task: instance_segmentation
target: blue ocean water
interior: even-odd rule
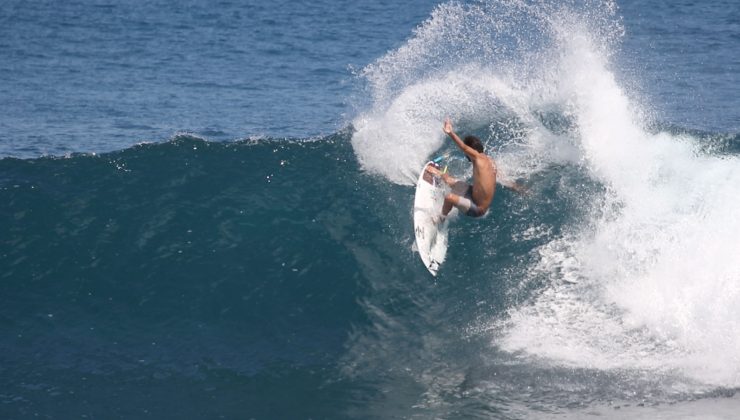
[[[0,418],[639,418],[732,419],[740,409],[740,288],[738,190],[740,183],[740,6],[736,2],[610,1],[351,2],[339,0],[258,2],[82,1],[1,2],[0,7],[0,340]],[[441,120],[450,115],[460,133],[477,133],[497,160],[501,176],[521,180],[529,189],[523,196],[499,188],[489,217],[451,221],[449,255],[437,278],[431,278],[414,251],[411,218],[414,179],[427,157],[450,152],[446,163],[456,177],[470,176],[470,168],[441,133]]]
[[[23,157],[80,152],[120,150],[142,141],[165,141],[178,132],[189,132],[214,140],[233,140],[249,136],[304,137],[330,134],[346,125],[354,83],[351,68],[359,68],[401,43],[432,9],[435,2],[418,0],[400,7],[390,2],[359,4],[352,2],[210,2],[206,1],[46,2],[7,1],[0,5],[2,63],[0,67],[4,110],[0,124],[2,143],[0,154]]]

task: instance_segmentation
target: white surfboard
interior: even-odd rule
[[[442,180],[435,177],[426,171],[427,166],[434,163],[430,162],[424,166],[418,180],[416,188],[413,212],[416,246],[422,260],[428,270],[435,277],[445,258],[448,245],[448,221],[439,222],[445,195],[445,189]]]

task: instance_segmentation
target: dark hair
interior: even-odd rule
[[[471,135],[467,135],[463,140],[464,144],[472,148],[480,153],[484,153],[484,147],[480,139],[475,136]]]

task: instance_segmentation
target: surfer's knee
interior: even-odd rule
[[[459,196],[463,196],[469,188],[469,184],[463,181],[457,181],[456,183],[451,186],[451,194],[454,194]]]

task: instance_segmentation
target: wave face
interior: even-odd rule
[[[357,302],[366,293],[354,252],[361,252],[366,241],[379,241],[378,247],[387,248],[394,237],[384,237],[382,219],[367,209],[372,196],[388,196],[377,182],[352,175],[356,164],[342,134],[315,142],[281,140],[224,144],[182,135],[164,144],[148,144],[109,154],[23,160],[0,159],[1,198],[0,247],[3,305],[0,309],[3,404],[8,413],[85,413],[81,400],[92,400],[90,412],[123,417],[138,416],[144,408],[157,417],[187,417],[197,413],[217,413],[234,418],[249,412],[261,418],[269,414],[293,417],[292,405],[276,411],[270,407],[282,399],[285,380],[311,402],[326,379],[321,367],[333,365],[353,324],[361,324],[365,316]],[[37,403],[38,398],[56,402],[52,407]]]
[[[543,418],[599,415],[692,418],[696,412],[731,418],[740,404],[732,397],[740,385],[740,263],[738,201],[740,138],[734,133],[694,132],[658,122],[618,69],[622,25],[614,3],[593,1],[550,4],[510,1],[441,4],[407,42],[361,71],[371,99],[347,129],[326,137],[309,139],[269,138],[223,143],[188,135],[107,154],[0,160],[0,390],[0,417],[49,416],[287,418]],[[474,221],[462,218],[451,222],[448,257],[437,278],[431,278],[413,250],[412,185],[425,159],[447,153],[451,173],[469,177],[469,166],[441,133],[441,121],[449,114],[460,133],[476,133],[493,153],[504,177],[521,179],[530,189],[522,196],[500,188],[489,216]]]

